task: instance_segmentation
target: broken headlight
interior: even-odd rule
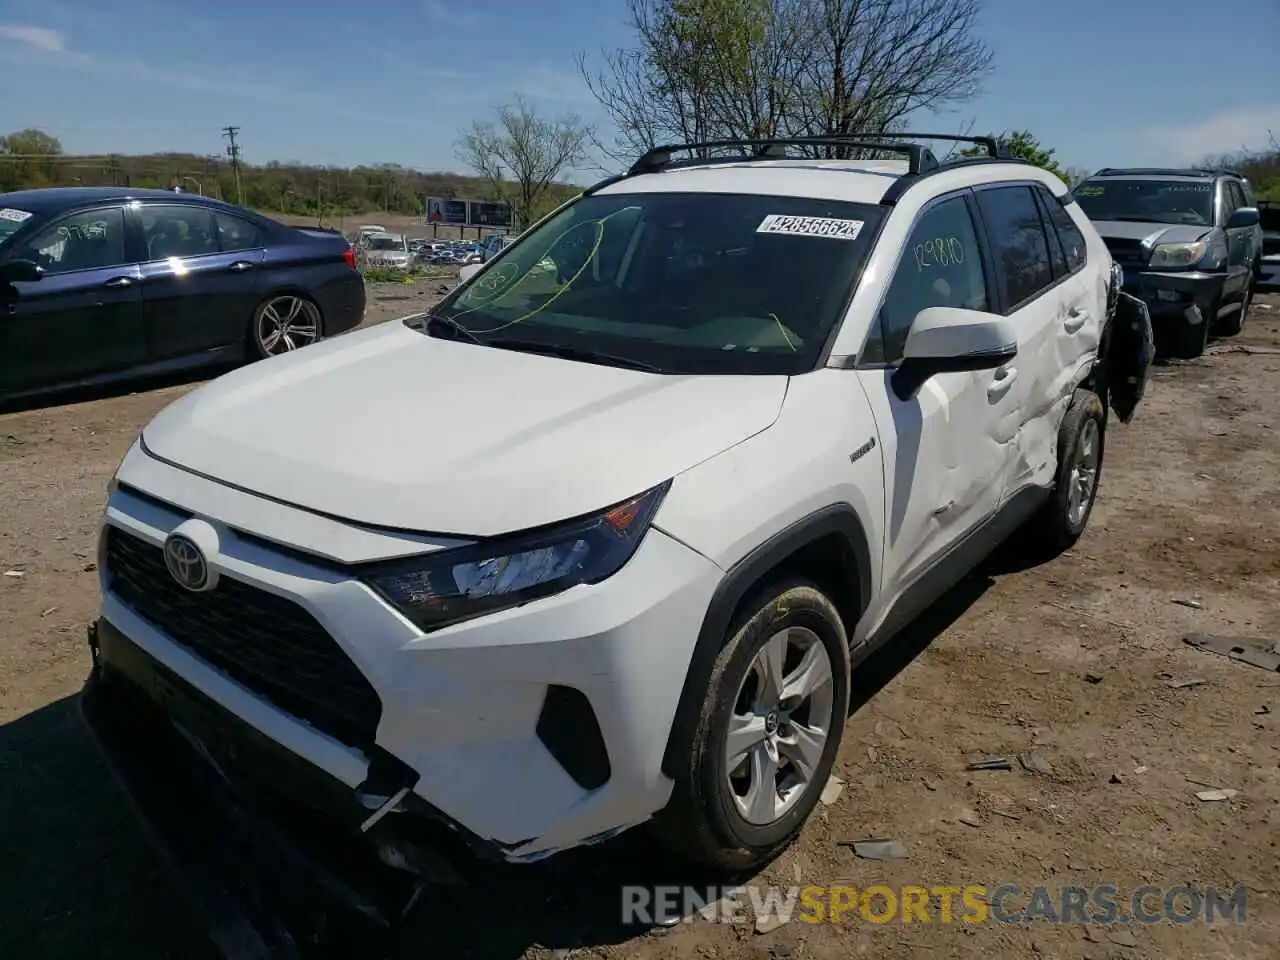
[[[368,573],[365,581],[421,630],[428,631],[552,595],[577,585],[600,582],[617,572],[635,553],[669,486],[669,481],[594,515],[509,537],[496,538],[454,550],[382,564]]]

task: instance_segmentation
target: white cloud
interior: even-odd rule
[[[66,41],[64,35],[54,30],[36,26],[12,24],[0,24],[0,39],[10,40],[47,53],[62,53],[67,51]]]
[[[1280,138],[1280,103],[1250,106],[1197,119],[1183,124],[1152,126],[1142,131],[1141,137],[1148,145],[1169,156],[1170,162],[1188,162],[1200,160],[1208,156],[1248,149],[1261,149],[1267,146],[1270,132]]]
[[[463,0],[456,0],[455,4],[447,0],[423,0],[423,8],[428,18],[446,27],[466,31],[476,30],[485,24],[487,17],[479,11],[466,9],[462,4]]]

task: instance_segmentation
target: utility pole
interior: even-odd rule
[[[240,165],[240,148],[236,141],[240,128],[235,126],[228,126],[222,129],[222,133],[228,141],[226,152],[231,161],[239,206],[244,206],[244,196],[241,182]]]

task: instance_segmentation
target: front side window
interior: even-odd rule
[[[901,359],[912,322],[920,311],[930,307],[949,307],[985,311],[989,309],[986,281],[977,234],[964,196],[955,196],[934,205],[921,216],[913,229],[881,307],[879,336],[869,340],[863,361],[894,363]]]
[[[567,207],[495,257],[481,274],[446,298],[434,312],[465,327],[475,337],[491,342],[519,340],[568,351],[605,353],[672,373],[798,373],[812,368],[842,313],[883,214],[878,206],[809,198],[707,193],[642,193],[588,196]]]
[[[1053,284],[1054,278],[1049,249],[1043,223],[1030,187],[1022,185],[983,189],[976,194],[993,255],[1001,273],[1005,309],[1011,310],[1028,301]]]
[[[139,211],[144,242],[148,261],[193,257],[217,253],[219,248],[212,215],[209,209],[195,206],[177,205],[143,205]]]
[[[1048,214],[1050,224],[1065,255],[1067,273],[1074,273],[1084,267],[1087,260],[1086,242],[1083,234],[1068,211],[1064,207],[1061,202],[1048,191],[1041,188],[1043,205]]]
[[[1214,194],[1212,180],[1140,178],[1106,178],[1086,181],[1075,189],[1074,196],[1086,215],[1093,221],[1121,221],[1209,226],[1213,225]]]
[[[87,211],[70,215],[54,222],[23,244],[23,249],[15,252],[14,257],[31,260],[42,267],[47,275],[53,275],[118,266],[126,263],[124,236],[124,215],[121,207]]]

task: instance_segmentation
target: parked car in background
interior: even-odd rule
[[[512,243],[514,242],[515,238],[508,235],[494,235],[487,238],[484,242],[482,249],[482,262],[486,262],[494,257]]]
[[[1256,264],[1262,253],[1263,238],[1259,215],[1247,179],[1225,170],[1139,168],[1099,170],[1075,188],[1074,196],[1107,244],[1116,262],[1124,269],[1125,289],[1148,303],[1161,351],[1180,358],[1194,358],[1203,353],[1211,332],[1229,336],[1238,333],[1246,317],[1254,289]]]
[[[374,269],[407,270],[412,267],[414,258],[403,235],[386,232],[379,232],[368,235],[362,250],[362,266]]]
[[[187,192],[102,188],[54,188],[0,194],[0,396],[8,398],[125,376],[285,353],[359,325],[365,309],[365,289],[346,239],[324,229],[293,228],[239,207]]]
[[[349,350],[325,344],[267,370],[242,369],[179,399],[147,425],[110,484],[101,542],[102,603],[83,711],[160,835],[198,817],[209,849],[181,848],[208,877],[216,863],[265,904],[264,886],[316,906],[338,895],[395,923],[416,903],[420,881],[451,875],[447,857],[536,861],[649,822],[678,855],[738,872],[760,868],[797,836],[828,782],[848,716],[853,670],[1020,528],[1042,549],[1067,549],[1084,532],[1098,489],[1111,410],[1127,421],[1145,377],[1149,324],[1142,302],[1122,294],[1107,248],[1057,176],[999,156],[993,139],[988,158],[940,163],[918,144],[900,144],[905,161],[786,159],[784,141],[728,164],[672,161],[676,148],[656,151],[556,211],[427,313],[364,330]],[[221,841],[227,835],[255,850],[252,862]]]
[[[1260,201],[1258,205],[1260,216],[1260,223],[1263,233],[1263,247],[1262,256],[1258,265],[1257,286],[1272,289],[1280,287],[1280,201]]]

